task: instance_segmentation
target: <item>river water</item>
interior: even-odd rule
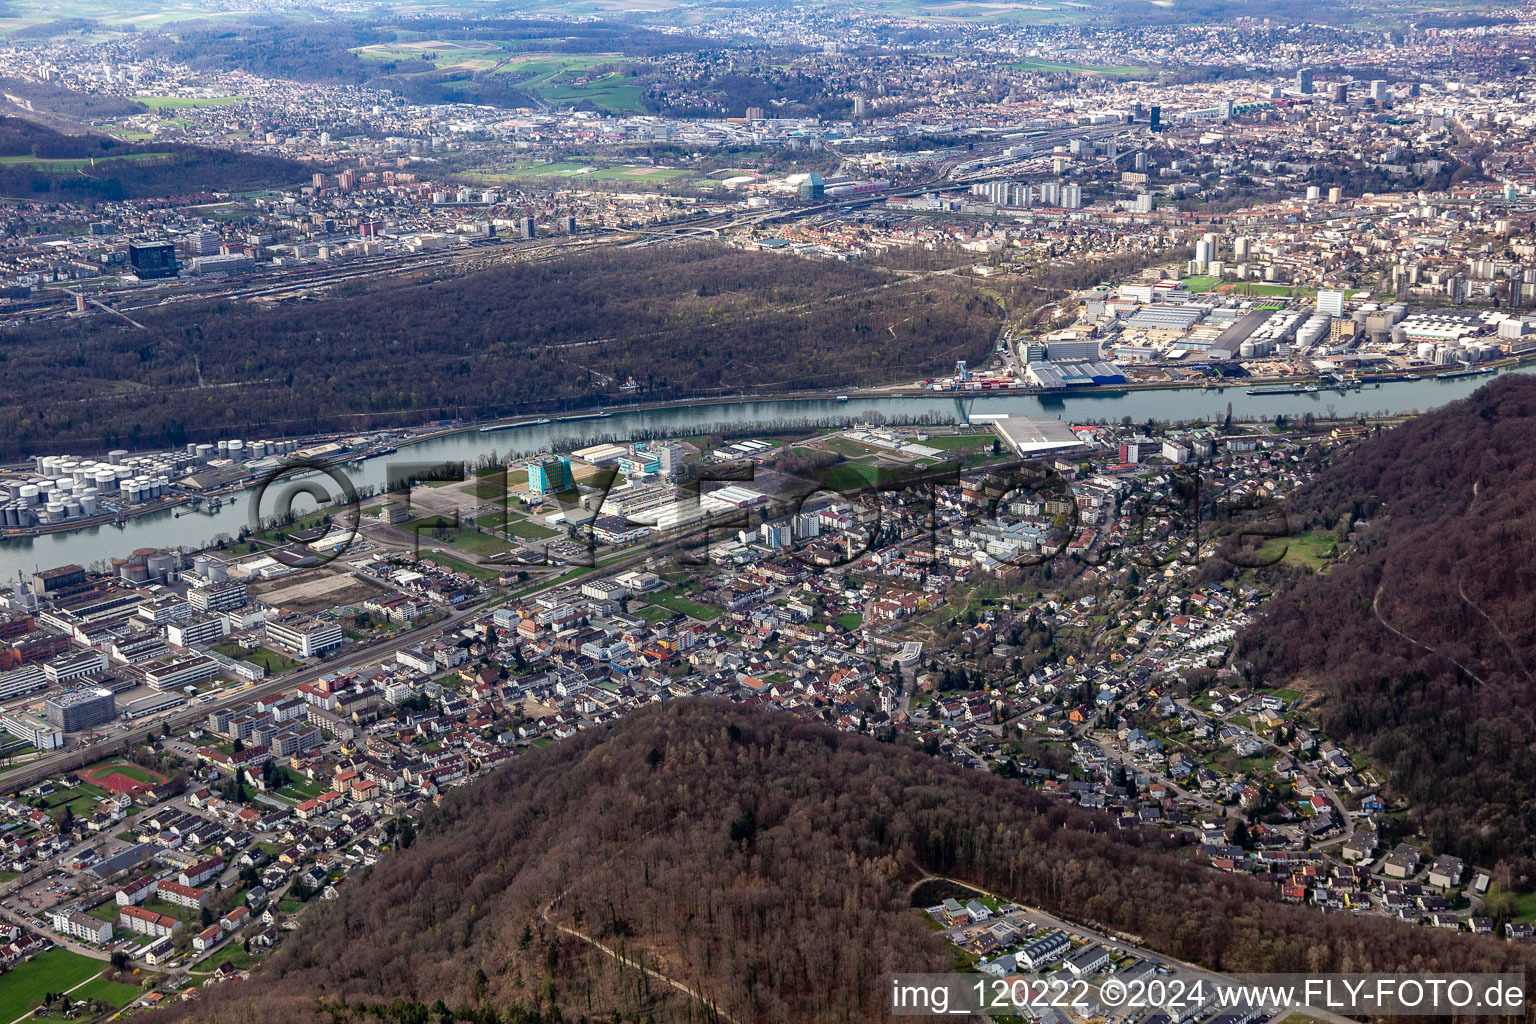
[[[561,442],[599,437],[693,433],[725,422],[735,425],[856,417],[870,410],[896,420],[932,415],[957,420],[961,412],[955,398],[946,392],[918,396],[875,399],[856,397],[846,404],[825,400],[774,400],[725,403],[612,414],[607,418],[524,427],[488,433],[470,431],[402,447],[396,454],[338,467],[357,487],[385,488],[390,465],[472,461],[493,450],[502,456],[537,453]],[[964,401],[966,412],[1060,418],[1069,422],[1174,421],[1220,418],[1230,404],[1235,418],[1269,420],[1276,416],[1420,413],[1469,395],[1493,378],[1482,376],[1449,380],[1424,379],[1390,383],[1343,394],[1330,390],[1311,395],[1248,396],[1246,384],[1218,389],[1154,390],[1043,396],[978,396]],[[137,548],[201,547],[220,534],[235,535],[253,519],[250,493],[228,497],[219,512],[175,515],[171,511],[133,518],[121,527],[107,526],[0,542],[0,580],[15,580],[16,574],[72,562],[84,565],[125,555]],[[271,501],[264,501],[261,515],[272,515]],[[339,486],[317,476],[332,494]],[[1536,367],[1523,367],[1506,372],[1532,372]]]

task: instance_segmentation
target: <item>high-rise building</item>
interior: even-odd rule
[[[1134,212],[1141,213],[1151,213],[1153,210],[1153,197],[1151,193],[1142,193],[1137,195],[1134,207]]]
[[[1296,88],[1297,92],[1304,95],[1308,95],[1313,93],[1313,73],[1310,69],[1304,68],[1298,68],[1296,75]]]
[[[93,726],[110,722],[117,717],[117,710],[111,690],[100,686],[67,691],[44,700],[45,715],[50,724],[65,732],[77,732]]]
[[[532,217],[525,216],[520,219],[520,229],[522,237],[526,239],[531,239],[535,237],[536,230],[534,221]]]
[[[657,445],[654,450],[658,460],[658,468],[661,473],[668,476],[675,475],[684,462],[685,451],[681,445],[669,442],[664,442]]]
[[[1387,80],[1371,80],[1369,88],[1369,95],[1372,100],[1377,103],[1383,103],[1389,99],[1389,84]]]
[[[183,238],[183,248],[187,255],[194,257],[217,254],[220,246],[220,237],[216,232],[205,230],[199,230],[190,233]]]
[[[868,103],[866,97],[856,94],[853,98],[853,116],[860,117],[867,115]]]
[[[528,464],[528,480],[530,493],[539,496],[571,490],[574,486],[570,458],[566,456],[552,456]]]
[[[136,276],[143,280],[177,277],[178,269],[174,244],[170,242],[129,243],[129,262]]]
[[[312,174],[312,187],[318,190],[323,189],[325,185],[325,175],[319,171]]]
[[[750,106],[746,108],[745,115],[746,119],[751,120],[765,120],[765,114],[764,108],[759,106]]]
[[[793,542],[792,529],[790,523],[765,523],[760,526],[760,535],[765,545],[776,549],[790,546]]]
[[[1345,292],[1341,290],[1322,290],[1318,291],[1316,309],[1319,314],[1337,317],[1342,317],[1344,313]]]
[[[1076,184],[1068,184],[1061,187],[1061,206],[1067,209],[1080,209],[1082,205],[1081,187]]]
[[[1149,108],[1149,124],[1152,132],[1157,133],[1161,131],[1160,118],[1160,106],[1154,105]]]
[[[1032,205],[1033,191],[1028,183],[1008,181],[996,181],[976,184],[971,187],[971,193],[985,198],[994,205],[1001,207],[1027,208]]]

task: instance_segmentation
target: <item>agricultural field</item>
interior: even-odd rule
[[[583,54],[527,53],[514,51],[512,43],[493,40],[451,41],[433,39],[376,44],[352,50],[359,59],[396,75],[419,75],[446,72],[470,72],[477,76],[504,76],[515,88],[549,105],[558,107],[587,103],[612,112],[640,112],[641,88],[623,72],[626,62],[621,53]]]

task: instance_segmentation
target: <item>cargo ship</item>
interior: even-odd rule
[[[1315,385],[1280,385],[1278,386],[1251,388],[1246,393],[1250,396],[1261,396],[1299,394],[1315,394],[1321,389]]]
[[[541,418],[536,420],[528,420],[510,423],[491,425],[479,428],[479,432],[485,433],[530,426],[548,424],[552,421],[548,418]]]
[[[1435,375],[1436,380],[1448,380],[1493,374],[1498,371],[1493,367],[1484,367],[1482,368],[1471,368],[1446,372]]]

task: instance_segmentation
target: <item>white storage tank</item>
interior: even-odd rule
[[[117,476],[112,468],[97,470],[93,480],[95,490],[101,493],[109,493],[117,489]]]
[[[108,453],[108,461],[114,463],[121,463],[129,454],[128,450],[122,449],[114,449]]]
[[[228,453],[230,442],[227,440],[222,440],[217,443],[217,451],[220,457],[226,457]]]
[[[206,463],[212,459],[216,451],[215,446],[207,443],[196,445],[196,458],[199,463]]]
[[[39,487],[34,484],[24,484],[19,489],[18,496],[21,502],[27,506],[31,506],[39,504],[41,500],[41,493]]]
[[[78,500],[84,516],[94,516],[100,511],[98,496],[94,489],[88,489],[80,495]]]
[[[53,523],[62,521],[64,517],[64,506],[62,502],[52,501],[43,507],[48,522]]]
[[[1436,347],[1434,343],[1430,342],[1422,342],[1417,345],[1416,350],[1416,358],[1422,361],[1429,362],[1434,360]]]
[[[243,460],[245,457],[245,444],[243,440],[231,440],[228,444],[227,454],[229,458],[236,460]]]

